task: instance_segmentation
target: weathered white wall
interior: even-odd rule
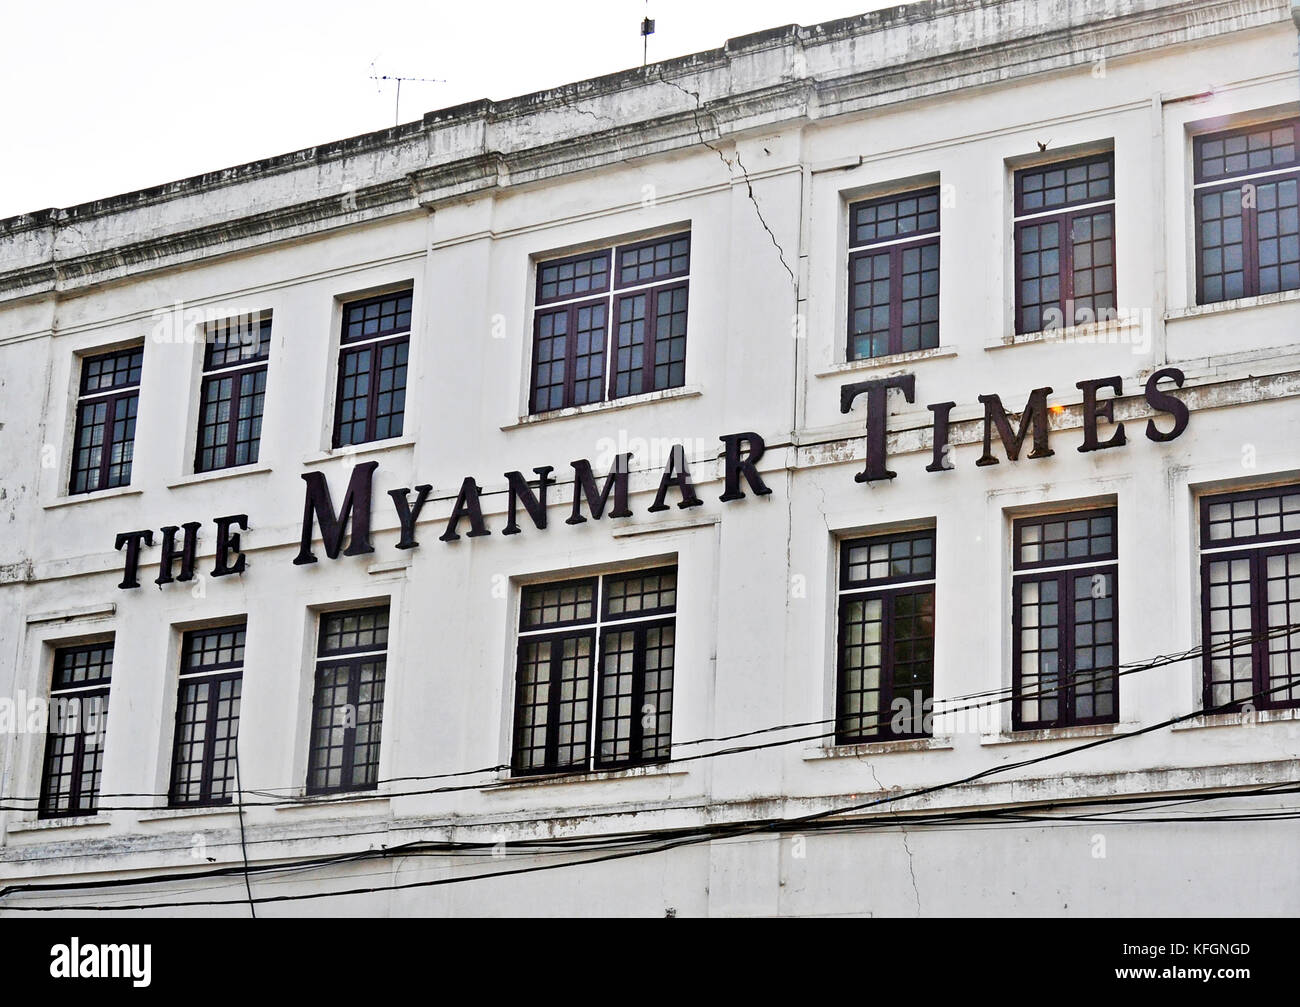
[[[159,794],[167,789],[181,627],[248,613],[240,750],[247,790],[303,786],[316,610],[339,602],[392,599],[381,778],[447,773],[508,762],[517,580],[674,556],[681,576],[673,729],[677,756],[703,751],[680,743],[832,715],[835,538],[922,519],[938,527],[936,697],[963,695],[1010,684],[1009,514],[1041,504],[1112,500],[1119,507],[1120,660],[1180,651],[1198,642],[1195,491],[1300,474],[1300,294],[1197,310],[1190,253],[1189,124],[1297,106],[1296,35],[1280,4],[1016,3],[981,10],[955,4],[811,30],[803,41],[755,37],[674,65],[679,88],[629,75],[530,98],[501,120],[453,115],[351,142],[357,152],[219,174],[198,185],[74,212],[64,225],[4,222],[0,345],[0,696],[45,695],[52,645],[112,632],[116,647],[103,791]],[[886,828],[856,835],[758,836],[522,878],[264,907],[265,913],[997,914],[1296,913],[1300,900],[1287,823]],[[937,783],[1196,710],[1202,672],[1195,661],[1121,679],[1121,725],[1009,737],[1009,713],[980,727],[939,722],[933,742],[827,748],[816,741],[602,777],[400,797],[415,784],[393,784],[364,799],[246,810],[252,860],[293,859],[428,839],[487,842],[794,816]],[[525,424],[533,258],[681,226],[693,233],[687,383],[684,393]],[[1010,339],[1010,177],[1044,141],[1050,149],[1115,149],[1120,303],[1141,321],[1101,327],[1092,343]],[[929,811],[1092,797],[1242,787],[1292,778],[1300,721],[1283,715],[1245,730],[1233,716],[1149,734],[896,806]],[[899,361],[843,363],[847,202],[901,179],[924,176],[951,188],[942,223],[941,349]],[[235,811],[166,811],[161,800],[117,799],[159,808],[44,824],[25,812],[0,812],[0,879],[81,879],[193,867],[196,836],[219,865],[240,862]],[[254,469],[196,477],[191,473],[201,357],[197,343],[155,340],[161,314],[177,305],[216,317],[270,308],[274,323],[260,461]],[[412,282],[415,302],[405,433],[401,441],[344,453],[328,451],[341,299]],[[146,339],[131,488],[66,498],[78,353]],[[504,538],[503,472],[611,455],[636,449],[632,519],[566,526],[568,487],[554,489],[550,529]],[[200,569],[211,569],[215,515],[248,513],[245,575],[156,589],[157,549],[146,550],[139,591],[121,591],[114,532],[202,519]],[[305,471],[324,471],[338,501],[353,463],[376,459],[374,555],[295,567]],[[1053,386],[1053,458],[977,468],[981,393],[999,393],[1010,410],[1038,386]],[[916,374],[917,402],[890,401],[892,483],[859,484],[865,402],[839,413],[841,384],[906,371]],[[385,885],[517,864],[518,859],[419,858],[253,882],[257,895]],[[1129,445],[1083,456],[1076,380],[1123,375]],[[766,438],[768,497],[720,504],[717,435],[749,429]],[[1172,444],[1146,441],[1142,382],[1167,361],[1186,371],[1191,426]],[[668,439],[685,440],[704,507],[647,515]],[[0,794],[37,794],[42,737],[0,735]],[[464,475],[483,485],[490,537],[437,541]],[[401,553],[387,489],[433,483],[414,552]],[[953,399],[954,472],[929,474],[928,403]],[[488,157],[489,185],[419,174],[480,147],[513,154],[508,171]],[[816,106],[752,97],[753,89],[816,77]],[[186,243],[166,236],[229,223],[228,244]],[[242,880],[214,885],[213,898],[242,898]],[[914,61],[902,95],[887,68]],[[251,223],[280,213],[271,243]],[[955,64],[944,52],[991,46]],[[694,90],[715,109],[695,118]]]

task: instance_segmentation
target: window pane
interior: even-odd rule
[[[1297,192],[1300,181],[1295,177],[1269,182],[1261,182],[1255,187],[1256,213],[1256,260],[1258,264],[1258,293],[1265,294],[1300,289],[1300,223],[1298,219]]]
[[[1300,483],[1287,486],[1203,498],[1202,504],[1202,547],[1231,545],[1235,543],[1300,537]]]
[[[410,327],[413,294],[409,291],[346,304],[343,309],[342,342],[348,342],[379,338],[409,331]]]
[[[874,583],[888,583],[900,580],[924,580],[934,577],[934,530],[928,530],[845,541],[842,547],[844,559],[842,587],[869,586]]]
[[[1085,563],[1093,560],[1114,558],[1116,554],[1116,520],[1114,508],[1018,519],[1013,523],[1017,549],[1014,559],[1014,568]]]
[[[689,271],[690,234],[682,234],[639,245],[627,246],[617,249],[619,286],[624,286],[683,275]]]
[[[1018,703],[1018,718],[1021,726],[1027,726],[1056,723],[1060,714],[1061,639],[1062,619],[1059,581],[1054,577],[1021,582],[1018,594],[1019,631],[1017,672],[1021,697]]]
[[[269,357],[271,325],[271,317],[254,313],[222,320],[211,325],[205,331],[206,348],[205,355],[205,370],[227,367],[244,363],[264,361]]]
[[[1201,181],[1265,171],[1295,164],[1297,160],[1296,122],[1285,122],[1262,125],[1243,131],[1230,131],[1198,137],[1195,143],[1197,180]]]
[[[850,207],[850,247],[932,232],[939,230],[940,191],[936,188],[861,202]]]
[[[389,611],[387,606],[326,613],[322,614],[321,635],[319,653],[324,654],[348,652],[381,650],[386,647],[389,627]]]
[[[532,412],[540,412],[561,408],[566,405],[565,394],[570,312],[567,308],[554,311],[538,312],[535,319],[535,337]]]
[[[540,263],[538,267],[538,280],[537,299],[538,303],[597,293],[608,289],[610,253],[607,249],[589,255]]]
[[[1017,281],[1017,332],[1024,333],[1043,331],[1054,325],[1058,327],[1064,322],[1059,314],[1062,297],[1061,280],[1061,225],[1060,220],[1052,219],[1041,222],[1021,225],[1017,230],[1017,246],[1016,253],[1019,266]]]
[[[851,596],[841,600],[840,631],[840,677],[837,701],[838,710],[836,727],[838,738],[842,741],[873,735],[878,731],[881,706],[881,679],[883,659],[883,602],[881,598],[868,596]]]
[[[880,253],[855,255],[850,262],[850,283],[849,298],[850,320],[850,359],[860,359],[885,355],[890,352],[892,277],[892,252],[884,251]]]
[[[1073,219],[1071,227],[1073,262],[1073,319],[1067,319],[1067,324],[1081,325],[1113,318],[1116,306],[1114,256],[1113,211],[1107,210],[1096,213],[1079,215]]]
[[[674,611],[676,599],[677,573],[675,568],[661,569],[607,577],[604,598],[605,615],[608,619],[669,612]]]
[[[1084,203],[1113,199],[1112,155],[1097,158],[1053,164],[1022,170],[1015,173],[1019,213],[1032,213]]]
[[[615,357],[614,398],[637,394],[649,389],[644,388],[644,374],[647,326],[649,321],[650,293],[638,293],[617,298],[617,319],[614,348]]]
[[[143,349],[139,347],[85,358],[83,362],[81,390],[83,394],[93,394],[139,385],[141,375]]]
[[[1197,200],[1197,223],[1200,239],[1200,263],[1201,303],[1212,303],[1245,296],[1246,286],[1242,192],[1237,188],[1219,192],[1200,193]]]
[[[553,584],[526,586],[522,592],[521,621],[523,629],[535,629],[549,626],[564,625],[594,620],[596,583],[594,578]]]

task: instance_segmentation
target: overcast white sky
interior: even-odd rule
[[[641,64],[640,19],[648,14],[658,23],[649,45],[651,61],[719,46],[729,37],[790,23],[810,24],[894,5],[896,0],[753,0],[742,3],[710,3],[703,0],[560,0],[554,2],[401,0],[222,0],[213,4],[143,0],[0,0],[0,218],[53,206],[64,207],[393,125],[394,87],[367,79],[372,72],[445,79],[446,83],[403,83],[401,121],[416,120],[426,111],[481,98],[501,99]]]

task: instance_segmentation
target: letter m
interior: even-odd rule
[[[1050,387],[1033,389],[1020,419],[1019,430],[1013,433],[1006,413],[998,395],[978,395],[979,401],[984,404],[983,453],[976,466],[999,464],[999,459],[992,454],[991,447],[992,428],[996,427],[1008,459],[1015,462],[1030,429],[1033,433],[1031,450],[1028,457],[1032,459],[1051,456],[1055,452],[1048,447],[1049,424],[1046,398],[1054,390]]]
[[[325,476],[320,472],[303,473],[302,478],[307,484],[300,551],[293,561],[295,565],[314,563],[318,560],[311,550],[314,521],[319,523],[324,548],[329,559],[336,559],[340,553],[344,534],[351,520],[350,544],[343,554],[350,556],[374,552],[370,537],[372,476],[379,462],[371,461],[354,466],[340,509],[336,515]]]

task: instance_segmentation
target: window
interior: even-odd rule
[[[226,319],[209,328],[205,334],[204,361],[195,465],[195,472],[205,472],[254,463],[258,460],[272,319],[253,317]]]
[[[1016,333],[1031,333],[1084,324],[1113,317],[1117,303],[1115,275],[1113,153],[1018,170],[1014,178],[1015,206],[1015,232]]]
[[[130,481],[143,352],[142,346],[84,358],[82,363],[69,492],[75,494],[128,485]]]
[[[308,777],[308,793],[320,793],[372,789],[377,785],[381,736],[389,618],[388,606],[321,614]]]
[[[242,624],[186,632],[183,638],[171,784],[169,793],[171,806],[215,805],[229,803],[236,784],[236,752],[246,627]]]
[[[404,409],[413,293],[407,291],[344,304],[333,446],[337,447],[397,437],[403,433]]]
[[[1300,564],[1300,483],[1288,486],[1203,497],[1200,503],[1201,531],[1201,594],[1205,708],[1216,708],[1231,704],[1262,709],[1300,706]]]
[[[871,740],[928,736],[933,693],[935,540],[933,529],[847,540],[840,546],[838,665],[836,740],[839,745]]]
[[[41,791],[39,817],[44,818],[90,815],[96,812],[100,787],[114,647],[112,641],[58,649],[55,653]]]
[[[1020,572],[1013,577],[1013,726],[1016,730],[1117,722],[1118,716],[1116,511],[1113,507],[1015,520],[1013,528],[1013,569]]]
[[[849,311],[847,360],[855,360],[939,346],[939,238],[940,192],[938,187],[854,203],[849,207]]]
[[[670,567],[524,587],[522,591],[516,688],[513,769],[516,774],[578,772],[668,761],[670,752],[677,582],[676,568]]]
[[[1300,158],[1296,155],[1300,118],[1199,136],[1194,139],[1194,202],[1196,210],[1198,303],[1203,304],[1300,288],[1300,221],[1298,217],[1297,189],[1300,184]]]
[[[538,263],[530,411],[535,413],[682,386],[684,382],[690,241],[689,232]]]

